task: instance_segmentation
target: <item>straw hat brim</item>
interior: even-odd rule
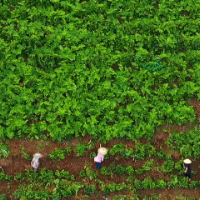
[[[108,151],[106,148],[102,147],[101,146],[98,150],[98,153],[102,155],[106,155]]]
[[[184,162],[186,164],[191,164],[192,163],[190,159],[185,159]]]
[[[41,158],[42,156],[42,154],[38,153],[36,153],[32,156],[36,158]]]

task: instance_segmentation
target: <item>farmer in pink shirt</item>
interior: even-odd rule
[[[97,155],[94,159],[94,162],[96,162],[96,165],[97,169],[101,169],[102,165],[102,161],[104,160],[104,157],[107,153],[107,149],[103,147],[100,147],[98,150],[98,154]]]

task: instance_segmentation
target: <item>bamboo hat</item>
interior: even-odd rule
[[[35,158],[41,158],[42,156],[42,154],[38,153],[36,153],[32,156]]]
[[[98,153],[102,155],[106,155],[108,151],[106,148],[102,147],[101,146],[98,150]]]
[[[191,164],[193,162],[189,159],[185,159],[184,162],[186,164]]]

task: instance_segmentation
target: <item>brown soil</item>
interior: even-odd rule
[[[193,100],[189,101],[189,104],[193,106],[196,114],[196,119],[199,120],[200,120],[200,101],[198,100]]]
[[[122,23],[123,25],[124,21],[120,16],[118,19],[121,25]]]
[[[116,71],[119,70],[119,66],[117,64],[113,64],[112,67],[112,69]]]

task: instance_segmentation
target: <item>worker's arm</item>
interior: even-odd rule
[[[188,169],[188,167],[186,167],[185,172],[186,173]]]

